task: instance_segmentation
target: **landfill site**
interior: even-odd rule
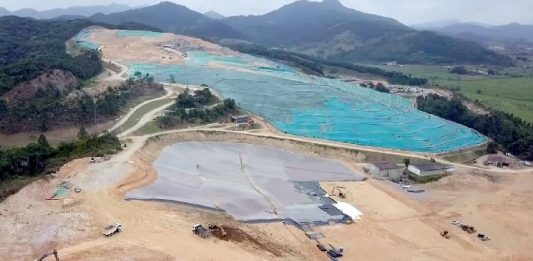
[[[81,159],[68,163],[51,179],[34,182],[3,202],[0,211],[2,237],[0,251],[7,260],[32,260],[40,257],[57,251],[60,260],[330,260],[331,255],[342,254],[341,260],[414,260],[529,260],[533,255],[530,248],[533,207],[530,201],[532,178],[530,173],[507,174],[457,168],[458,173],[427,185],[420,185],[428,192],[414,195],[405,191],[396,184],[370,178],[364,172],[365,161],[385,157],[370,153],[352,153],[347,150],[289,139],[283,140],[247,134],[192,131],[157,136],[148,139],[134,138],[125,151],[109,159]],[[179,173],[187,178],[176,179],[170,173]],[[491,240],[478,239],[478,234],[487,235]]]
[[[486,164],[452,162],[449,157],[462,157],[476,148],[467,147],[460,152],[444,154],[351,144],[327,139],[309,136],[288,134],[253,112],[248,117],[260,128],[238,129],[235,122],[222,122],[142,134],[139,129],[173,103],[172,101],[140,116],[139,122],[117,134],[124,149],[115,155],[72,160],[52,174],[33,182],[0,203],[0,260],[76,261],[123,260],[318,260],[533,260],[533,171],[529,168],[504,167],[497,159],[486,159]],[[99,42],[105,60],[122,65],[117,77],[127,74],[124,63],[133,64],[147,60],[155,63],[178,64],[192,61],[160,46],[177,39],[172,35],[134,37],[138,40],[115,40],[116,34],[99,28],[104,32],[88,37]],[[221,47],[196,39],[179,37],[180,41],[217,53],[229,52]],[[135,107],[117,125],[135,114]]]

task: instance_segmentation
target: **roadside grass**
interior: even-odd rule
[[[115,130],[115,133],[120,133],[131,128],[137,124],[141,119],[144,115],[153,110],[173,101],[175,99],[173,98],[168,98],[164,99],[150,102],[142,106],[135,111],[120,127]]]
[[[386,70],[397,71],[417,77],[422,77],[428,79],[430,85],[458,90],[458,92],[473,100],[477,100],[483,104],[495,110],[500,110],[514,115],[528,122],[533,123],[533,69],[521,68],[515,67],[500,69],[500,75],[494,76],[474,75],[458,75],[449,73],[449,68],[444,66],[429,66],[413,65],[400,67],[376,66]]]
[[[156,121],[153,121],[149,122],[143,126],[133,134],[138,135],[140,135],[139,136],[151,134],[163,131],[157,124]]]

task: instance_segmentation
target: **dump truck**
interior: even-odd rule
[[[117,223],[110,225],[104,228],[104,230],[102,234],[107,237],[113,236],[114,234],[119,233],[122,231],[122,225]]]
[[[194,226],[193,224],[192,230],[194,234],[198,235],[203,238],[206,238],[212,235],[212,232],[208,229],[203,226],[204,225],[199,224],[195,224]]]

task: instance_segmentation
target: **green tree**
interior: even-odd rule
[[[410,166],[411,162],[412,161],[408,158],[406,158],[403,160],[404,166],[405,164],[406,169]]]
[[[176,83],[175,75],[174,74],[170,74],[169,77],[168,81],[171,83]]]
[[[88,139],[89,138],[89,134],[84,127],[81,127],[78,132],[77,136],[79,140],[83,141]]]
[[[493,154],[497,153],[497,144],[496,144],[493,142],[489,142],[487,145],[487,153]]]
[[[142,72],[138,71],[136,71],[135,70],[134,75],[137,79],[141,79],[142,77]]]
[[[45,136],[46,135],[40,135],[37,142],[39,145],[45,148],[50,148],[50,145]]]

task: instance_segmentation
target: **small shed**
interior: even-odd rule
[[[399,165],[394,162],[388,161],[381,161],[379,162],[375,162],[368,164],[367,168],[369,173],[373,177],[377,179],[388,179],[390,180],[397,181],[401,180],[401,176],[404,169],[404,167]]]
[[[511,161],[504,156],[500,155],[491,155],[487,157],[487,160],[483,163],[486,165],[493,165],[501,168],[505,167],[509,167],[511,165]]]
[[[247,124],[249,124],[251,120],[251,117],[248,115],[240,115],[236,116],[232,116],[230,121],[238,125]]]
[[[424,163],[412,164],[408,166],[408,175],[413,179],[417,181],[426,181],[438,178],[445,175],[449,174],[454,171],[454,168],[450,166],[434,162],[427,162],[429,163]]]

